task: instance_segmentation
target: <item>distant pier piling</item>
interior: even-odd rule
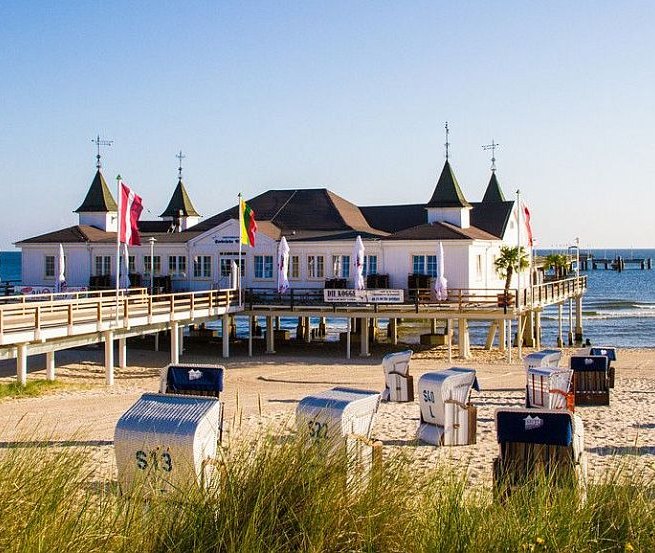
[[[627,269],[634,268],[642,270],[651,270],[653,265],[651,258],[626,258],[622,256],[617,256],[613,259],[609,258],[596,258],[591,254],[580,254],[580,262],[581,270],[589,270],[589,268],[594,270],[601,269],[607,270],[610,269],[622,272]]]

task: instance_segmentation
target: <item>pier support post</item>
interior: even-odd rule
[[[535,346],[539,351],[541,348],[541,311],[535,311],[534,316],[534,328]]]
[[[448,361],[452,363],[452,343],[453,335],[452,320],[447,318],[446,323],[446,331],[448,351]]]
[[[126,339],[121,337],[118,341],[119,366],[121,369],[125,369],[127,365],[126,356],[127,347],[126,346]]]
[[[485,344],[485,350],[492,350],[493,344],[498,327],[498,321],[492,321],[489,327]]]
[[[222,317],[222,358],[229,358],[229,353],[230,323],[229,316],[226,312]]]
[[[568,321],[569,325],[568,338],[568,345],[571,346],[574,344],[573,327],[573,300],[569,298]]]
[[[173,322],[171,327],[170,334],[171,341],[170,344],[170,352],[171,364],[179,364],[179,326],[177,322]]]
[[[302,340],[304,335],[304,318],[302,317],[298,317],[296,333],[296,339],[298,340]]]
[[[17,345],[17,381],[20,386],[25,386],[27,379],[27,344],[23,343]]]
[[[304,320],[304,341],[307,343],[311,343],[311,326],[310,317],[305,317]]]
[[[575,343],[581,344],[583,339],[582,314],[582,295],[576,297],[576,313],[575,336]]]
[[[55,381],[55,351],[51,351],[46,353],[46,379],[49,381]]]
[[[507,348],[507,320],[503,319],[498,322],[499,342],[499,351],[505,352]]]
[[[528,347],[535,347],[535,335],[534,312],[528,312],[525,316],[525,320],[524,322],[525,328],[523,332],[524,341],[524,345]]]
[[[267,315],[266,320],[266,349],[265,354],[275,354],[274,343],[274,330],[273,317]]]
[[[113,336],[113,331],[104,331],[104,342],[105,346],[104,350],[105,364],[105,371],[106,385],[111,387],[114,383],[114,359]]]
[[[437,319],[435,318],[431,318],[431,334],[436,334],[437,332]]]
[[[255,319],[254,316],[249,316],[248,323],[249,328],[248,339],[248,356],[252,358],[253,352],[253,332],[255,323]]]
[[[346,358],[349,359],[351,358],[351,330],[352,322],[350,317],[348,317],[347,320],[346,344]]]
[[[178,329],[179,336],[178,340],[179,354],[182,355],[184,351],[184,325],[180,325]]]
[[[458,320],[458,355],[460,359],[467,359],[471,357],[470,349],[469,336],[468,323],[467,319],[463,318]]]
[[[369,319],[366,317],[362,317],[360,321],[360,340],[361,344],[360,353],[360,357],[367,357],[370,355],[369,350],[369,334],[368,330],[369,324]]]
[[[398,341],[397,322],[397,318],[390,318],[389,321],[388,331],[388,335],[393,345],[397,345]]]
[[[321,317],[319,321],[318,331],[318,335],[321,337],[325,337],[327,333],[326,322],[326,317]]]
[[[159,344],[160,332],[158,331],[154,333],[154,351],[158,352],[159,350]]]
[[[507,328],[506,338],[508,357],[508,363],[512,364],[512,338],[511,340],[512,332],[512,318],[506,320]]]
[[[563,307],[562,303],[558,303],[558,328],[557,347],[563,347]]]

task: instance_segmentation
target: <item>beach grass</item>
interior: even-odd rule
[[[24,386],[16,382],[0,383],[0,399],[22,397],[33,397],[38,396],[67,387],[69,386],[59,381],[51,381],[40,379],[36,380],[29,380]]]
[[[6,446],[0,457],[0,551],[131,552],[285,552],[289,551],[320,552],[363,551],[369,552],[604,551],[655,551],[655,483],[639,476],[625,477],[618,472],[587,486],[585,497],[572,487],[557,488],[544,477],[513,493],[503,504],[495,501],[489,488],[467,486],[465,477],[442,465],[430,473],[416,473],[402,456],[387,460],[367,478],[346,484],[351,467],[346,457],[304,447],[296,441],[270,435],[256,442],[231,447],[217,463],[216,477],[206,491],[193,487],[155,496],[142,487],[121,495],[115,481],[101,481],[95,476],[88,449],[59,443],[57,447]]]

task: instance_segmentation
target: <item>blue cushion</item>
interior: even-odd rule
[[[609,364],[609,359],[605,356],[593,356],[579,356],[571,357],[570,362],[570,368],[577,372],[592,371],[606,371]]]
[[[180,392],[198,391],[209,392],[219,392],[223,391],[223,379],[224,367],[211,367],[176,365],[172,365],[168,367],[167,380],[167,387],[171,393]],[[190,371],[199,371],[201,374],[196,378],[190,379],[190,375],[195,374]]]
[[[517,411],[498,411],[496,416],[497,430],[497,439],[499,443],[508,442],[519,442],[552,445],[569,446],[572,441],[572,431],[571,416],[565,412],[558,413],[544,412],[535,409],[527,411],[523,410]]]

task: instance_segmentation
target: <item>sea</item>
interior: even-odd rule
[[[644,347],[655,348],[655,267],[650,270],[643,270],[629,265],[623,272],[601,269],[582,271],[588,278],[588,288],[583,300],[583,337],[593,344],[630,348]],[[0,252],[0,282],[21,282],[21,252]],[[591,254],[595,257],[613,259],[619,256],[628,259],[651,258],[655,264],[655,249],[593,249],[580,252]],[[542,316],[542,343],[543,347],[556,345],[558,330],[558,309],[554,306],[545,310]],[[488,323],[470,322],[471,345],[484,345]],[[346,321],[342,319],[327,319],[328,339],[338,339],[338,333],[346,331]],[[429,330],[419,323],[411,323],[409,330],[401,336],[407,343],[418,342],[420,334]],[[297,318],[281,318],[281,328],[295,331]],[[237,335],[247,336],[247,321],[237,321]],[[568,326],[568,309],[564,308],[564,337],[566,341]],[[381,321],[381,326],[385,327],[386,321]],[[540,255],[551,251],[540,251]]]

